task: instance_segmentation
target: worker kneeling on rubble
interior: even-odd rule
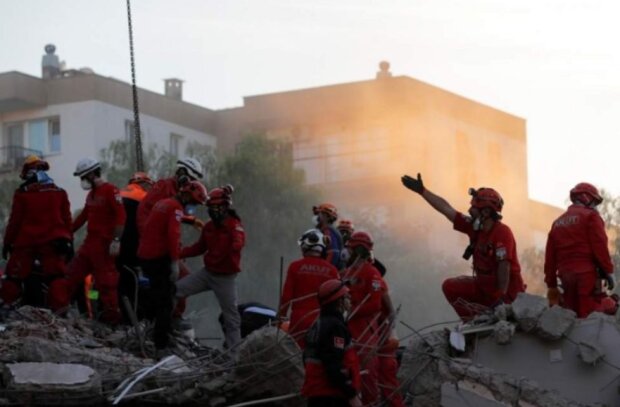
[[[320,306],[320,315],[306,335],[306,346],[303,356],[305,368],[305,378],[302,390],[302,395],[308,398],[308,406],[313,407],[362,406],[359,395],[361,388],[360,369],[358,357],[352,346],[352,338],[343,315],[351,310],[351,304],[349,290],[343,281],[333,279],[325,282],[320,286],[317,295]]]
[[[138,256],[140,260],[143,272],[150,281],[150,289],[149,298],[151,303],[150,316],[155,319],[155,323],[153,337],[158,353],[164,353],[169,345],[169,335],[172,330],[172,315],[174,302],[175,286],[180,270],[179,264],[181,240],[181,219],[185,213],[192,212],[196,205],[205,205],[207,198],[207,191],[204,185],[197,181],[189,181],[182,186],[174,197],[161,200],[156,203],[145,224],[138,249]]]
[[[73,255],[70,206],[66,191],[55,185],[53,181],[47,174],[50,164],[36,156],[30,156],[25,159],[20,176],[24,181],[14,193],[12,207],[5,233],[3,247],[3,256],[5,260],[10,256],[6,269],[6,278],[1,285],[0,296],[4,304],[11,305],[22,295],[22,284],[34,272],[35,262],[40,265],[43,283],[48,285],[47,305],[55,312],[66,305],[64,298],[61,279],[66,273],[66,261]]]
[[[420,173],[416,179],[406,175],[401,179],[404,186],[420,195],[436,210],[445,216],[453,225],[454,229],[469,236],[470,242],[462,256],[467,260],[473,256],[473,265],[474,277],[462,276],[445,280],[442,287],[445,297],[462,319],[467,320],[502,303],[512,303],[519,292],[526,290],[520,272],[515,239],[510,228],[501,222],[502,216],[503,200],[497,191],[491,188],[470,189],[469,192],[472,197],[470,203],[469,216],[456,211],[446,200],[425,188]]]
[[[587,317],[593,311],[616,313],[617,301],[603,293],[601,279],[610,291],[615,285],[613,267],[608,248],[608,241],[603,220],[595,208],[604,201],[596,187],[587,183],[578,183],[570,192],[571,204],[565,213],[553,222],[547,241],[544,268],[549,300],[551,305],[559,304],[576,312],[579,318]],[[558,276],[562,284],[563,294],[558,288]],[[611,302],[610,306],[605,305]]]

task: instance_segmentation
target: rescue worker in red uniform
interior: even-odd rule
[[[328,280],[339,278],[338,270],[330,263],[324,259],[325,251],[324,235],[318,229],[310,229],[303,234],[298,241],[303,257],[291,263],[288,268],[281,299],[280,316],[286,316],[291,309],[288,333],[295,339],[302,350],[305,346],[305,335],[307,331],[317,318],[319,310],[319,305],[316,294],[321,284]]]
[[[121,195],[126,215],[125,227],[121,239],[120,253],[116,260],[116,266],[119,273],[119,283],[118,287],[119,303],[125,295],[129,300],[130,304],[135,305],[138,276],[137,268],[139,264],[137,253],[140,237],[137,222],[137,210],[140,203],[154,184],[153,180],[145,172],[136,172],[132,176],[126,186],[119,191]],[[123,318],[123,322],[127,324],[131,323],[130,319],[125,307],[121,306]],[[138,310],[142,308],[139,304],[134,311],[140,319],[143,313]]]
[[[344,246],[351,236],[351,235],[355,230],[354,225],[352,221],[345,219],[341,219],[343,220],[340,220],[337,226],[337,230],[340,232]]]
[[[35,260],[39,263],[44,281],[48,286],[47,305],[55,312],[68,305],[63,294],[62,278],[66,273],[66,263],[73,254],[70,204],[66,192],[54,184],[53,180],[46,174],[50,164],[36,156],[30,156],[25,159],[20,176],[24,181],[14,193],[12,207],[4,237],[3,250],[3,258],[8,260],[5,272],[6,278],[1,285],[0,297],[5,305],[12,305],[22,294],[22,286],[33,271]]]
[[[225,346],[229,349],[234,349],[241,339],[240,328],[241,321],[238,309],[238,300],[236,278],[240,270],[241,252],[245,244],[245,232],[239,216],[232,207],[232,197],[233,187],[228,185],[223,187],[214,189],[208,194],[207,205],[208,213],[211,220],[204,225],[199,239],[192,245],[182,249],[180,257],[185,258],[203,255],[203,268],[179,280],[176,285],[177,291],[177,298],[184,298],[208,290],[212,290],[216,296],[222,312],[225,341]]]
[[[202,165],[193,158],[187,157],[177,161],[177,169],[173,177],[162,179],[156,182],[141,201],[138,208],[137,216],[138,227],[140,231],[144,227],[150,213],[156,203],[162,199],[174,197],[182,186],[189,181],[199,180],[203,178],[203,172]],[[202,228],[201,221],[197,219],[191,214],[189,215],[184,215],[182,221],[188,224],[193,224],[197,221]]]
[[[313,207],[313,209],[315,228],[322,232],[326,239],[326,260],[335,266],[339,271],[343,266],[341,259],[341,253],[344,246],[340,232],[335,228],[334,223],[338,218],[337,208],[333,205],[328,203],[324,203]]]
[[[372,251],[374,244],[372,237],[366,232],[358,231],[353,233],[347,244],[346,251],[350,253],[347,267],[343,273],[343,278],[349,286],[351,295],[352,309],[348,324],[355,342],[362,369],[367,370],[367,374],[362,377],[362,401],[366,405],[374,403],[379,399],[378,376],[378,352],[384,332],[380,326],[381,316],[387,316],[389,326],[393,323],[394,313],[393,308],[386,285],[379,272],[372,264]]]
[[[579,318],[584,318],[600,307],[602,298],[600,282],[601,278],[610,290],[615,286],[614,270],[610,256],[604,222],[596,208],[603,200],[596,187],[587,183],[578,183],[570,192],[571,204],[565,213],[553,222],[547,241],[544,266],[545,282],[548,288],[548,298],[553,305],[559,303],[560,292],[558,288],[558,276],[562,284],[561,305],[576,312]]]
[[[169,178],[159,180],[153,186],[139,204],[137,214],[138,231],[141,233],[151,211],[156,203],[162,199],[174,197],[182,186],[191,181],[199,180],[203,178],[203,169],[201,164],[195,159],[188,156],[177,161],[177,168],[174,176]],[[188,212],[182,216],[181,222],[193,226],[200,231],[205,224],[192,213]],[[181,320],[186,307],[186,301],[184,297],[177,300],[174,316],[177,321]],[[189,271],[183,262],[180,262],[180,268],[179,279],[189,275]]]
[[[92,273],[102,308],[100,319],[112,325],[119,323],[121,318],[118,301],[118,280],[119,276],[115,266],[115,258],[120,254],[120,239],[123,233],[126,216],[120,192],[113,184],[104,181],[101,177],[101,163],[93,158],[83,158],[78,163],[73,176],[80,177],[81,187],[88,192],[84,208],[73,223],[73,232],[78,230],[87,222],[87,236],[69,266],[65,291],[68,301],[82,285],[86,276]]]
[[[503,199],[493,188],[480,188],[476,190],[470,188],[469,192],[472,197],[470,203],[469,216],[456,211],[446,200],[426,189],[419,173],[416,179],[406,175],[402,177],[402,182],[405,187],[419,194],[437,211],[444,215],[453,225],[454,229],[469,236],[470,242],[463,256],[467,261],[473,254],[473,265],[474,277],[462,276],[445,280],[442,287],[445,296],[462,320],[468,320],[481,313],[502,303],[512,303],[519,292],[526,291],[521,275],[515,239],[510,228],[501,221],[502,217]]]
[[[161,200],[156,203],[148,218],[139,244],[138,253],[143,272],[150,279],[150,310],[155,321],[153,340],[158,353],[158,357],[165,355],[169,346],[169,335],[172,331],[172,314],[174,306],[175,283],[178,279],[181,242],[181,219],[185,213],[189,212],[197,205],[205,204],[207,199],[207,190],[199,181],[189,181],[183,185],[174,197]]]
[[[304,383],[301,392],[303,396],[307,398],[309,407],[361,407],[362,403],[359,397],[361,385],[359,359],[352,345],[352,338],[343,315],[351,309],[349,291],[344,282],[334,279],[325,282],[320,286],[317,295],[320,306],[320,315],[306,335],[306,347],[303,354],[305,373]]]

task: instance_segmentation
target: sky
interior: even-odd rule
[[[132,0],[138,86],[163,93],[163,78],[176,77],[185,80],[184,100],[214,109],[239,106],[245,96],[369,79],[374,78],[379,60],[389,60],[394,75],[407,75],[515,115],[527,120],[529,193],[533,199],[564,207],[570,187],[583,180],[620,195],[617,171],[620,158],[620,23],[620,2],[614,0],[264,0]],[[71,68],[89,67],[102,75],[130,81],[126,0],[0,0],[0,72],[15,70],[39,76],[44,44],[55,43],[59,57]]]

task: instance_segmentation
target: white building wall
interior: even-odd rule
[[[61,130],[61,152],[56,154],[43,153],[51,168],[49,173],[58,185],[67,190],[72,206],[72,211],[81,208],[86,194],[80,187],[79,182],[72,174],[79,159],[86,156],[99,158],[101,149],[107,148],[112,140],[126,140],[125,124],[127,120],[133,121],[133,111],[98,101],[85,101],[75,103],[52,105],[42,109],[14,112],[0,116],[0,140],[4,141],[5,124],[13,122],[21,122],[44,118],[59,117]],[[141,126],[144,138],[145,149],[150,142],[160,146],[167,152],[169,148],[170,134],[180,135],[179,154],[183,154],[188,143],[195,142],[216,147],[216,140],[214,136],[191,129],[150,116],[141,114]]]

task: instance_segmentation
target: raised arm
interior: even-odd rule
[[[424,187],[420,172],[418,173],[416,178],[405,175],[400,178],[405,187],[417,193],[423,197],[425,201],[429,203],[434,209],[445,216],[450,222],[454,222],[457,212],[445,199],[433,193]]]

